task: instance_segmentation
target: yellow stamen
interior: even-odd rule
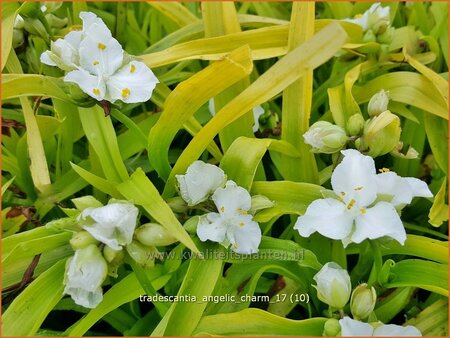
[[[100,95],[101,92],[100,91],[98,88],[94,88],[93,91],[94,95],[98,95],[96,96]]]
[[[353,199],[352,199],[347,206],[348,211],[349,210],[355,205],[356,201]]]
[[[380,174],[381,173],[390,172],[390,169],[388,168],[381,168],[383,169],[379,169]]]
[[[362,185],[361,187],[360,185],[359,187],[357,187],[353,190],[358,191],[359,191],[363,189]]]
[[[241,227],[243,227],[245,224],[242,222],[240,222],[239,225]]]
[[[224,206],[223,205],[220,209],[221,212],[224,212],[225,210]]]
[[[339,199],[337,200],[341,202],[344,203],[343,199],[340,197],[336,198]]]
[[[346,194],[346,193],[342,191],[340,194],[343,196],[347,195]]]
[[[131,64],[130,69],[130,73],[134,73],[136,69],[135,65],[133,64]]]
[[[232,246],[236,249],[239,247],[237,246],[239,245],[235,244]]]
[[[98,43],[98,49],[102,50],[106,49],[106,45],[102,43]]]
[[[366,209],[362,208],[360,210],[362,214],[365,214],[366,213]]]
[[[93,61],[93,65],[95,66],[99,64],[99,61],[95,60],[97,61]]]
[[[123,98],[127,98],[130,94],[130,90],[128,88],[124,88],[122,91],[122,96]]]

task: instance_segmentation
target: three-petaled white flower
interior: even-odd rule
[[[341,327],[341,336],[390,336],[394,337],[403,336],[422,336],[421,332],[417,328],[413,326],[401,326],[393,324],[386,324],[376,323],[372,326],[371,324],[358,321],[352,319],[348,317],[343,317],[345,318],[338,320]]]
[[[239,186],[233,181],[229,180],[226,184],[225,188],[218,188],[211,197],[219,211],[218,213],[212,212],[205,215],[200,218],[197,228],[197,234],[202,241],[209,240],[220,243],[225,246],[231,245],[233,251],[240,254],[249,254],[256,253],[261,240],[261,231],[257,222],[254,221],[252,215],[247,214],[251,207],[251,197],[247,190]]]
[[[254,123],[252,127],[253,133],[257,132],[259,129],[259,117],[263,115],[265,112],[264,108],[261,107],[261,106],[257,106],[252,109],[253,113]],[[210,99],[208,105],[209,110],[211,115],[214,116],[215,116],[215,106],[214,99]]]
[[[373,29],[376,32],[381,25],[388,26],[390,21],[390,6],[382,7],[380,2],[375,3],[367,10],[361,15],[353,19],[347,18],[342,20],[344,21],[354,23],[362,27],[365,32],[369,29]]]
[[[115,201],[105,206],[97,208],[87,208],[83,210],[78,219],[84,229],[90,233],[94,238],[110,247],[112,250],[121,250],[123,246],[127,245],[131,243],[136,225],[138,213],[138,209],[133,205],[125,201]]]
[[[83,92],[99,101],[106,100],[113,102],[120,100],[127,103],[145,102],[150,98],[154,88],[159,81],[152,72],[144,63],[137,61],[126,62],[123,49],[118,41],[112,36],[110,31],[101,19],[91,12],[83,12],[79,14],[83,22],[83,30],[70,32],[63,39],[59,39],[52,44],[51,51],[44,52],[41,56],[41,62],[51,66],[57,66],[68,72],[63,81],[77,83]]]
[[[66,265],[66,269],[64,281],[65,286],[64,293],[69,294],[76,304],[81,305],[87,308],[94,308],[102,301],[103,295],[101,286],[106,277],[108,269],[108,266],[99,249],[96,245],[92,244],[84,248],[76,250],[75,255],[69,259]]]
[[[201,161],[194,161],[188,168],[185,175],[176,175],[181,196],[188,204],[190,206],[198,204],[204,201],[219,187],[223,187],[226,181],[226,176],[223,170],[216,166],[211,164],[205,163]]]
[[[406,233],[395,206],[409,203],[414,196],[431,197],[432,195],[425,183],[415,178],[402,178],[393,173],[376,174],[374,160],[369,156],[365,156],[355,150],[342,151],[344,158],[334,171],[331,177],[331,185],[337,198],[326,198],[316,200],[309,205],[304,215],[299,217],[295,225],[301,236],[308,237],[315,232],[332,239],[341,240],[346,247],[350,242],[359,243],[366,239],[376,239],[386,236],[394,239],[403,245],[406,238]]]

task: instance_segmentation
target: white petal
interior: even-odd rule
[[[70,31],[64,38],[64,39],[73,49],[78,50],[82,39],[83,37],[83,35],[81,31]]]
[[[222,218],[219,214],[215,213],[210,213],[205,216],[200,217],[197,227],[197,234],[201,241],[209,240],[220,243],[224,241],[226,235],[227,227],[226,223],[224,223]],[[211,223],[210,220],[215,220]]]
[[[352,213],[348,212],[345,204],[334,199],[330,198],[314,200],[308,207],[305,214],[298,218],[294,228],[298,230],[301,236],[308,237],[313,233],[317,231],[323,236],[334,239],[344,239],[351,233],[353,224],[353,217]]]
[[[83,32],[86,33],[93,24],[102,25],[106,27],[101,28],[104,30],[107,29],[106,25],[105,25],[103,21],[93,13],[91,12],[80,12],[80,15],[79,15],[83,22]]]
[[[80,66],[93,74],[98,75],[104,75],[109,76],[116,72],[122,64],[123,60],[123,50],[119,42],[111,36],[111,33],[107,27],[103,24],[93,23],[86,32],[86,36],[80,44],[79,52],[80,56]]]
[[[134,205],[127,203],[112,203],[103,207],[97,208],[88,208],[83,211],[80,216],[80,220],[83,221],[82,227],[98,240],[107,245],[114,250],[120,250],[122,245],[126,245],[131,243],[137,220],[138,210]]]
[[[339,320],[339,323],[341,327],[341,336],[372,336],[373,334],[373,328],[370,324],[361,322],[356,320],[354,320],[348,317],[344,317],[344,318]]]
[[[116,100],[122,100],[123,102],[130,103],[145,102],[149,100],[156,85],[159,81],[150,69],[143,62],[133,61],[120,69],[106,81],[108,92],[113,102]]]
[[[347,271],[334,262],[330,262],[325,264],[317,274],[313,278],[317,284],[315,287],[317,291],[318,297],[321,301],[333,307],[341,309],[347,304],[352,290],[351,285],[350,277]]]
[[[40,61],[45,64],[51,66],[57,66],[57,64],[51,59],[49,55],[50,55],[51,51],[48,50],[48,51],[43,52],[40,57]]]
[[[406,178],[402,178],[408,183],[412,190],[413,197],[423,197],[428,198],[433,197],[433,195],[425,182],[419,179],[410,177],[404,177]]]
[[[59,39],[52,43],[51,51],[55,53],[56,56],[60,58],[60,60],[65,66],[70,67],[76,68],[78,64],[79,57],[78,50],[73,47],[69,42],[64,39]]]
[[[106,88],[105,84],[100,77],[95,76],[90,74],[86,71],[82,69],[78,69],[80,70],[75,70],[68,73],[64,78],[64,82],[72,82],[78,84],[82,91],[88,95],[100,101],[104,99],[106,92]]]
[[[220,188],[216,189],[212,197],[212,201],[213,200],[220,214],[225,215],[246,214],[251,206],[251,196],[247,190],[239,186],[233,181],[229,180],[226,184],[225,188]]]
[[[378,194],[388,195],[392,197],[391,203],[395,205],[405,204],[409,204],[412,200],[413,194],[411,187],[406,180],[399,176],[395,172],[386,172],[376,175],[376,180],[377,184]]]
[[[255,106],[257,107],[253,108],[253,115],[254,119],[253,130],[254,133],[258,131],[259,129],[259,117],[264,114],[265,111],[264,110],[261,106]]]
[[[72,299],[78,304],[90,308],[97,306],[102,301],[102,292],[101,285],[106,277],[108,267],[106,262],[97,246],[93,245],[87,247],[76,251],[74,256],[69,260],[66,269],[64,282],[65,286],[64,293],[71,295]]]
[[[338,164],[331,177],[331,183],[334,192],[344,200],[348,204],[354,199],[357,206],[361,208],[369,205],[376,199],[377,189],[375,180],[376,172],[374,161],[370,156],[366,156],[355,150],[350,149],[348,150],[341,151],[344,156],[344,158],[340,164]]]
[[[233,225],[228,227],[227,235],[228,239],[232,245],[231,247],[234,252],[241,254],[250,254],[257,253],[259,245],[261,241],[262,236],[260,228],[257,222],[253,220],[251,215],[244,215],[240,216],[235,216],[233,219]]]
[[[219,167],[200,161],[195,161],[189,166],[185,175],[175,175],[178,182],[181,196],[190,206],[198,204],[206,200],[213,191],[224,185],[226,178],[225,173]]]
[[[397,337],[402,336],[422,336],[421,332],[416,328],[413,326],[408,326],[404,327],[399,325],[389,324],[387,325],[382,325],[374,330],[374,336],[393,336]]]
[[[383,202],[378,202],[373,208],[366,209],[365,213],[357,217],[355,221],[355,230],[351,237],[353,243],[360,243],[365,239],[375,239],[387,236],[396,240],[402,245],[406,239],[406,232],[398,214],[395,208],[391,203]]]

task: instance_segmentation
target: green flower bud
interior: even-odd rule
[[[373,31],[369,29],[364,35],[363,38],[363,42],[367,43],[370,42],[376,42],[376,37]]]
[[[382,44],[385,44],[390,45],[393,39],[395,32],[395,28],[393,27],[387,27],[387,28],[383,33],[378,35],[377,37],[377,41]]]
[[[46,228],[55,230],[59,232],[62,231],[68,231],[77,232],[82,230],[82,229],[75,217],[76,215],[72,216],[74,217],[67,217],[59,219],[54,220],[50,222],[45,225]]]
[[[363,131],[365,122],[363,116],[360,114],[354,114],[352,115],[351,115],[347,123],[347,131],[349,135],[354,136],[360,135]]]
[[[49,36],[47,31],[45,27],[41,21],[37,19],[31,18],[26,18],[24,22],[24,29],[31,34],[36,35],[42,37],[44,40],[48,41],[49,40]]]
[[[381,91],[374,95],[372,97],[369,102],[368,107],[368,113],[371,117],[380,115],[382,113],[387,110],[389,101],[388,92],[381,90]]]
[[[103,249],[103,255],[107,262],[109,263],[118,265],[122,263],[124,258],[124,251],[122,250],[115,250],[109,247],[110,246],[105,246]]]
[[[135,235],[136,239],[143,244],[149,246],[166,246],[178,241],[176,238],[171,235],[169,231],[160,225],[155,223],[149,223],[143,225],[137,229],[136,228]]]
[[[417,159],[419,155],[419,154],[414,148],[410,146],[407,151],[408,152],[404,153],[402,152],[403,146],[403,142],[399,142],[397,146],[391,151],[391,155],[398,158],[409,159]]]
[[[352,293],[350,302],[350,306],[353,317],[358,320],[363,320],[367,318],[373,312],[377,299],[377,295],[373,286],[369,288],[367,284],[363,283],[355,288]]]
[[[324,330],[322,336],[328,336],[332,337],[339,336],[341,332],[341,327],[338,320],[334,318],[331,318],[326,321],[324,325]]]
[[[48,13],[50,14],[46,14],[45,17],[50,26],[50,27],[60,29],[66,26],[68,22],[68,18],[60,18],[54,15],[54,14]]]
[[[20,46],[24,43],[24,34],[22,29],[13,29],[13,34],[12,47],[15,48],[19,47]]]
[[[173,211],[176,213],[185,213],[188,209],[187,204],[182,198],[178,196],[179,197],[170,198],[167,202],[167,203],[172,210]]]
[[[331,154],[337,152],[342,149],[347,142],[348,138],[343,128],[326,121],[320,121],[313,124],[309,129],[303,136],[305,143],[311,145],[312,149],[311,151],[317,153],[324,153]]]
[[[154,247],[149,247],[144,245],[137,241],[133,240],[130,244],[125,247],[127,252],[132,259],[145,268],[153,267],[155,258],[159,257],[159,251]]]
[[[18,14],[15,19],[14,28],[14,29],[18,29],[20,30],[24,28],[24,20],[22,16]]]
[[[82,249],[92,244],[98,245],[96,244],[100,243],[86,231],[81,231],[79,232],[74,234],[70,242],[71,245],[74,250]]]
[[[75,198],[71,200],[79,211],[83,211],[84,209],[91,208],[96,208],[101,207],[104,205],[92,196],[88,195],[89,196],[84,196],[79,198]]]
[[[192,234],[196,234],[197,226],[199,222],[200,218],[200,216],[194,216],[190,218],[183,224],[184,229],[189,233]]]
[[[364,134],[359,145],[359,150],[373,157],[381,156],[390,152],[396,147],[400,139],[401,130],[400,123],[400,119],[389,111],[388,110],[374,117],[366,123]]]

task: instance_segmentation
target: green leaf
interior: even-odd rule
[[[289,53],[275,64],[267,71],[263,74],[244,91],[219,111],[193,139],[188,146],[180,156],[171,173],[164,194],[167,196],[173,192],[175,174],[184,173],[189,165],[196,160],[221,129],[237,119],[251,109],[256,106],[268,100],[283,90],[293,82],[302,76],[310,70],[315,68],[326,61],[333,56],[336,51],[344,44],[346,37],[345,31],[336,23],[332,23],[318,33],[312,38]]]
[[[265,196],[275,202],[275,206],[258,212],[254,218],[259,222],[266,222],[276,217],[279,217],[284,214],[293,214],[300,215],[304,214],[308,205],[315,200],[322,197],[321,191],[324,190],[321,186],[311,184],[286,181],[264,182],[258,182],[253,182],[251,193],[255,195],[260,194]]]
[[[404,260],[396,263],[390,270],[388,281],[382,285],[384,287],[392,288],[399,287],[417,287],[446,296],[448,296],[448,265],[422,260],[411,259],[409,260]]]
[[[321,336],[323,332],[324,326],[327,318],[317,318],[302,320],[295,320],[279,317],[259,309],[246,309],[238,312],[227,314],[220,314],[204,317],[200,322],[198,326],[193,333],[195,335],[227,335],[250,336],[273,335],[282,336],[280,335],[293,336]]]
[[[121,194],[117,190],[115,185],[111,182],[95,175],[81,167],[71,163],[71,165],[74,171],[89,184],[112,197],[119,199],[121,198]]]
[[[2,334],[6,336],[30,336],[35,335],[46,317],[62,297],[64,287],[63,282],[65,267],[65,260],[61,260],[55,264],[31,283],[13,302],[4,313],[2,321]]]
[[[1,68],[3,70],[8,58],[12,45],[13,33],[13,29],[15,21],[16,16],[20,7],[18,2],[12,1],[14,2],[2,2],[1,5],[2,9],[1,14],[2,23],[1,24]]]
[[[128,179],[128,175],[127,170],[122,160],[119,150],[115,131],[109,116],[105,118],[103,110],[98,106],[90,108],[79,108],[80,118],[85,134],[100,160],[101,165],[106,178],[110,181],[118,183]]]
[[[179,84],[176,88],[167,98],[164,107],[164,111],[155,125],[151,130],[149,136],[149,158],[152,165],[161,177],[166,179],[169,175],[171,168],[168,162],[168,153],[169,147],[178,130],[188,121],[201,106],[211,98],[240,79],[248,75],[251,71],[253,67],[250,57],[250,51],[246,45],[232,52],[222,60],[212,64],[185,81]]]
[[[432,116],[427,113],[424,117],[424,122],[425,129],[429,143],[437,164],[448,177],[448,142],[444,141],[448,139],[448,121],[445,120],[436,116]]]
[[[224,170],[227,175],[228,179],[234,180],[237,184],[248,190],[250,190],[258,166],[268,148],[269,149],[280,152],[291,157],[298,157],[299,153],[296,148],[287,142],[273,139],[259,139],[243,137],[238,137],[232,144],[224,156],[221,162],[220,167]]]
[[[211,257],[211,252],[216,250],[221,251],[218,245],[205,244],[202,248],[205,248],[205,260],[195,256],[190,261],[188,270],[178,293],[178,296],[188,295],[186,296],[196,297],[197,301],[174,302],[167,313],[158,326],[153,332],[151,336],[190,336],[197,326],[207,305],[207,301],[204,301],[203,297],[207,297],[211,295],[218,279],[222,274],[223,262],[216,257]]]
[[[194,252],[198,253],[198,250],[194,243],[182,226],[168,205],[162,198],[157,190],[152,183],[146,176],[142,169],[138,168],[128,180],[117,186],[117,190],[126,198],[131,202],[135,204],[140,205],[160,224],[170,231],[171,235],[176,238]]]

